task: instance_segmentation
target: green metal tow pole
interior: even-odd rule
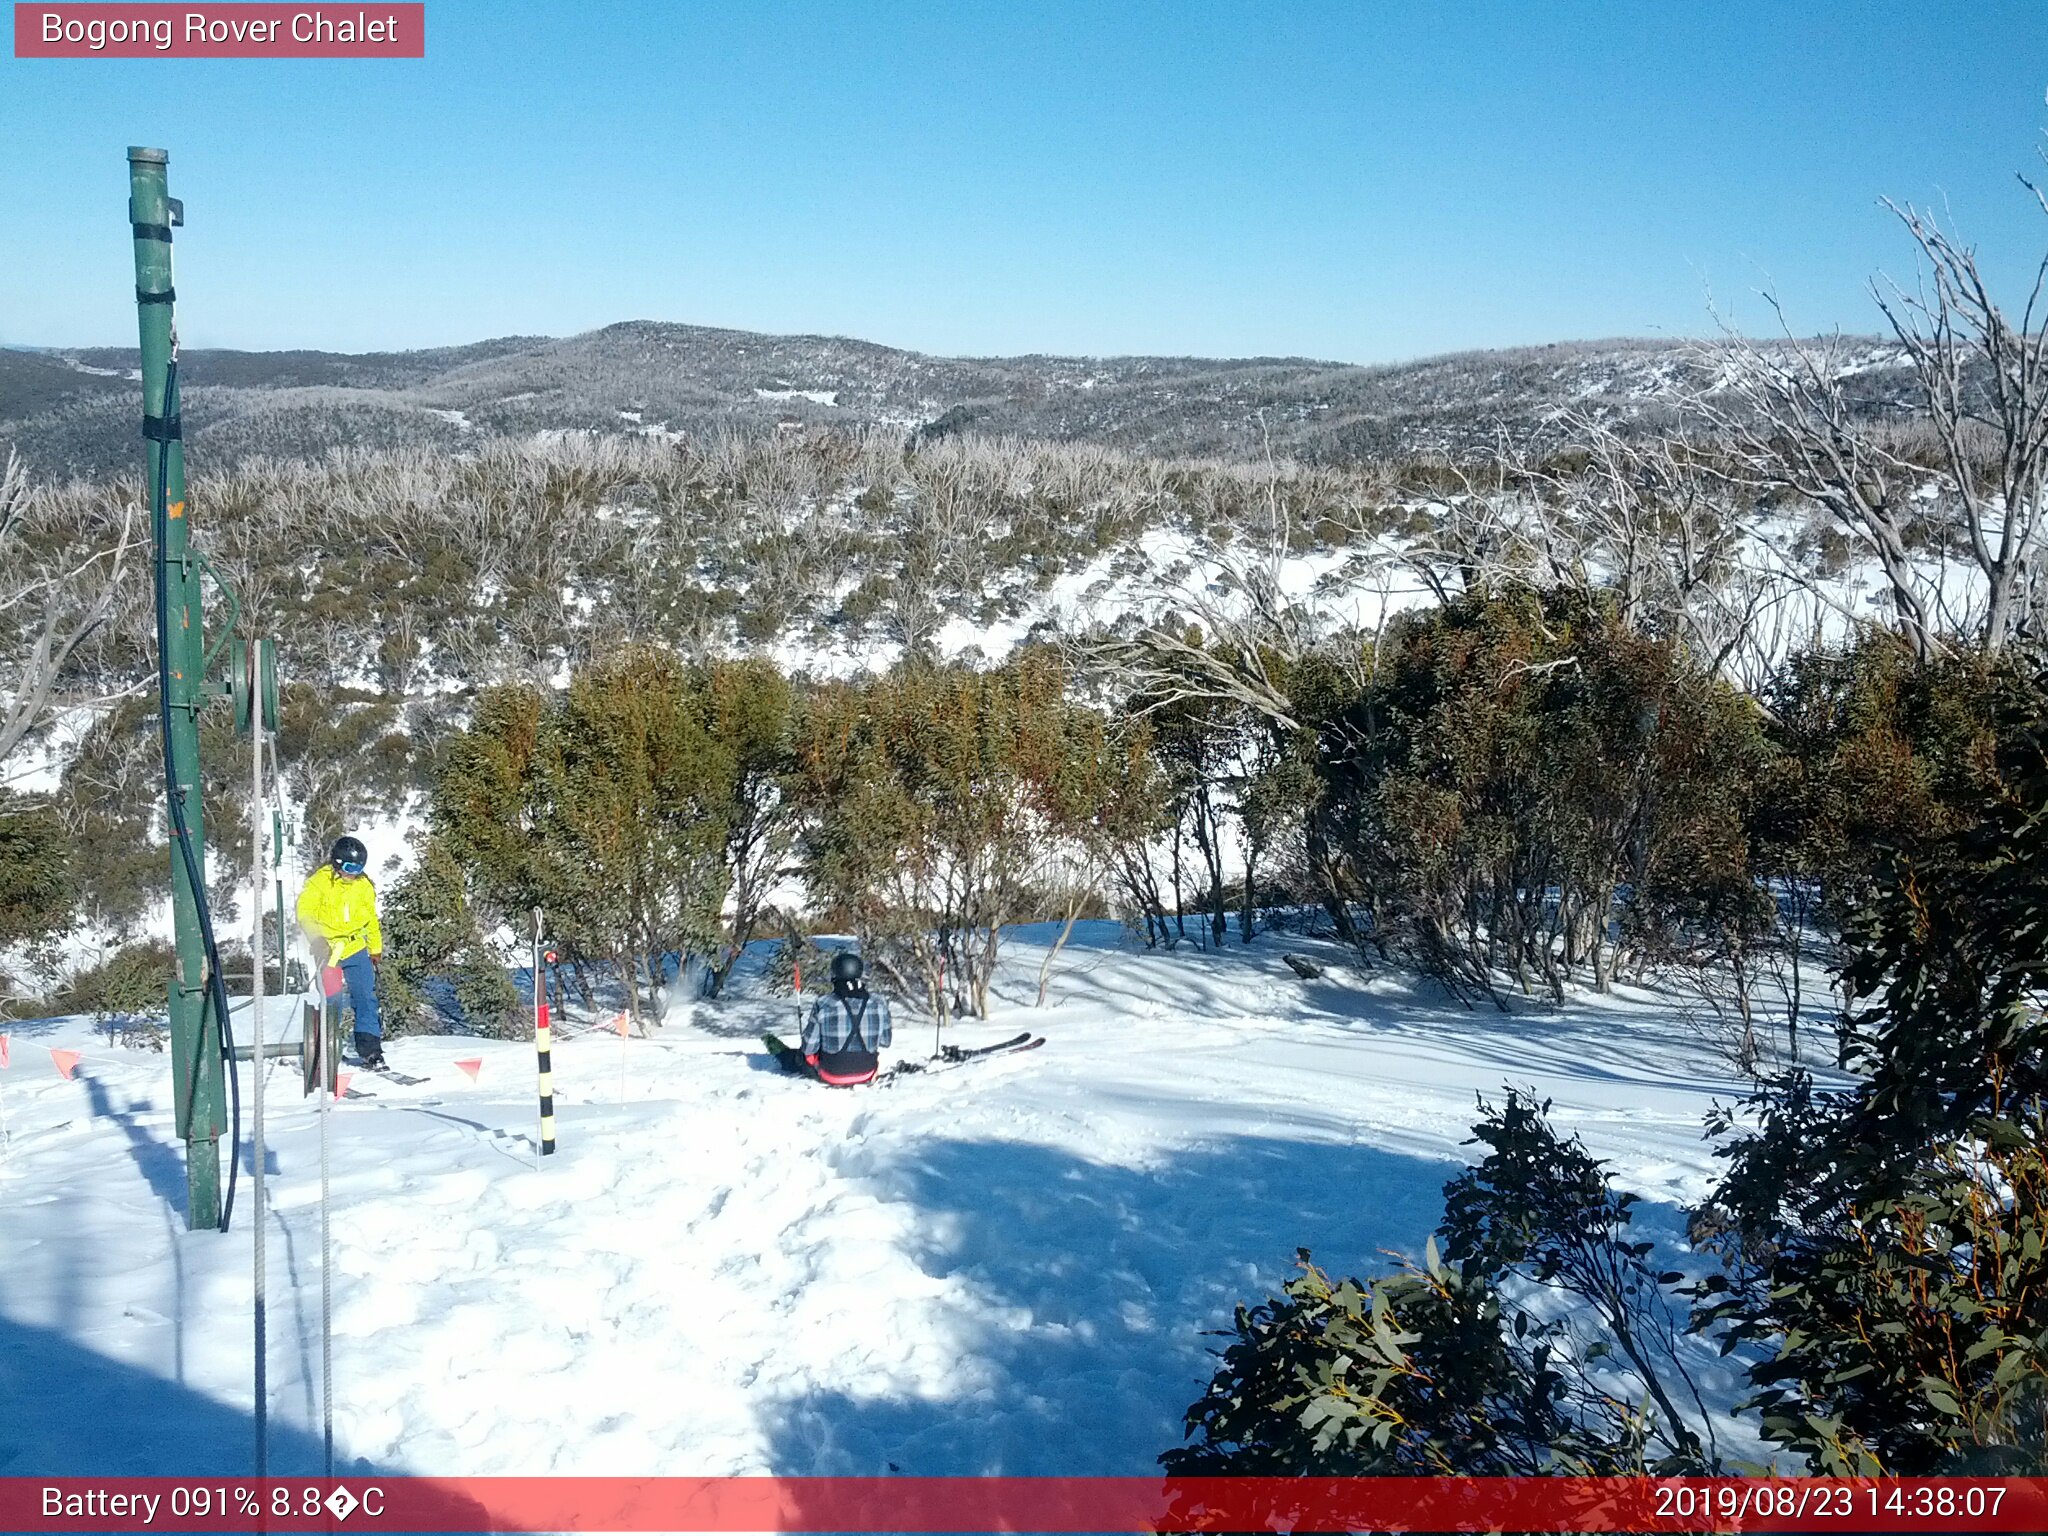
[[[220,1022],[213,1007],[193,873],[205,879],[197,714],[213,691],[204,687],[203,610],[200,575],[190,548],[183,449],[171,380],[176,354],[171,229],[182,222],[182,206],[167,196],[167,152],[139,147],[128,150],[144,408],[146,483],[151,508],[163,507],[155,553],[164,598],[163,661],[168,767],[166,793],[179,799],[190,858],[171,819],[171,869],[177,964],[169,995],[177,1131],[187,1144],[189,1230],[216,1227],[220,1216],[220,1138],[225,1128]]]

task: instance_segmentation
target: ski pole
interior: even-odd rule
[[[798,947],[793,953],[793,1002],[796,1015],[797,1047],[800,1052],[803,1047],[804,1015],[803,990],[801,970],[801,939],[798,939]]]
[[[534,915],[533,975],[540,1117],[540,1156],[552,1155],[556,1149],[554,1101],[552,1079],[550,1011],[546,991],[543,964],[554,959],[553,953],[543,951],[543,921],[541,909],[535,908]]]

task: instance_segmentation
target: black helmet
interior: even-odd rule
[[[864,973],[864,963],[858,954],[850,951],[841,951],[835,954],[831,962],[830,974],[833,984],[850,984],[859,983]]]
[[[360,869],[367,865],[367,848],[357,837],[344,835],[335,841],[330,852],[330,862],[335,865],[354,864]]]

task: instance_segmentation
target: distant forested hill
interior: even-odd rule
[[[1515,435],[1566,408],[1655,427],[1670,418],[1676,395],[1714,382],[1687,344],[1657,341],[1578,342],[1365,367],[1297,358],[941,358],[843,338],[769,335],[653,322],[627,322],[566,339],[511,337],[460,347],[396,353],[189,351],[184,356],[184,418],[193,453],[220,465],[258,456],[307,459],[335,447],[451,447],[557,429],[649,434],[832,426],[896,428],[911,436],[1006,436],[1085,443],[1150,454],[1338,462],[1456,450],[1489,442],[1503,427]],[[136,461],[135,353],[120,349],[0,351],[0,449],[13,445],[42,477],[125,473]],[[1858,396],[1873,413],[1899,410],[1903,383],[1890,347],[1872,340],[1858,365]]]

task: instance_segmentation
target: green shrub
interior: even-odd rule
[[[1765,693],[1777,752],[1754,818],[1784,868],[1822,884],[1830,915],[1839,921],[1876,892],[1885,858],[1933,846],[1974,823],[2012,765],[2000,745],[2002,724],[2023,717],[2032,685],[2024,657],[1990,660],[1973,654],[1922,664],[1898,639],[1886,634],[1842,652],[1813,652],[1790,658]]]
[[[1557,996],[1581,977],[1604,989],[1624,958],[1728,950],[1745,941],[1767,913],[1746,821],[1752,786],[1770,758],[1756,707],[1691,662],[1677,645],[1629,629],[1600,595],[1519,589],[1477,593],[1395,622],[1374,675],[1321,729],[1319,832],[1343,858],[1341,890],[1362,891],[1375,916],[1375,940],[1461,992],[1501,999],[1494,979],[1502,971]]]
[[[1234,1340],[1206,1394],[1188,1410],[1187,1429],[1198,1442],[1160,1457],[1172,1473],[1184,1476],[1338,1476],[1541,1470],[1550,1460],[1548,1424],[1547,1399],[1502,1331],[1499,1295],[1484,1281],[1467,1281],[1436,1258],[1433,1245],[1429,1265],[1386,1279],[1333,1281],[1301,1251],[1302,1277],[1286,1284],[1283,1296],[1237,1311]]]
[[[162,1049],[167,1039],[169,990],[177,968],[176,950],[160,939],[123,946],[98,964],[72,977],[51,1001],[63,1013],[91,1015],[97,1025],[118,1036],[122,1043]]]
[[[162,758],[153,698],[126,700],[104,713],[83,735],[64,774],[60,804],[68,833],[76,918],[120,934],[131,930],[154,904],[167,898],[170,872],[168,850],[154,839],[154,825],[161,808]]]
[[[20,943],[48,935],[68,924],[74,896],[71,845],[61,816],[49,797],[0,792],[0,944]]]
[[[1555,1136],[1541,1107],[1511,1092],[1504,1110],[1489,1113],[1474,1130],[1493,1150],[1480,1164],[1448,1185],[1444,1247],[1431,1238],[1423,1262],[1386,1278],[1334,1281],[1300,1254],[1304,1273],[1277,1298],[1237,1311],[1234,1339],[1207,1391],[1187,1412],[1186,1427],[1194,1442],[1160,1457],[1172,1473],[1188,1476],[1289,1475],[1680,1475],[1718,1468],[1710,1430],[1682,1365],[1662,1286],[1680,1277],[1655,1273],[1646,1262],[1651,1245],[1627,1237],[1633,1197],[1615,1192],[1580,1143]],[[1602,1361],[1632,1370],[1637,1398],[1620,1396]]]
[[[1972,743],[1955,772],[1910,775],[1948,788],[1922,808],[1930,823],[1871,853],[1868,893],[1847,903],[1843,980],[1851,1001],[1846,1056],[1857,1075],[1849,1089],[1822,1091],[1802,1072],[1764,1086],[1742,1113],[1724,1112],[1718,1129],[1742,1125],[1709,1212],[1727,1273],[1702,1289],[1700,1319],[1774,1351],[1750,1372],[1767,1437],[1803,1455],[1814,1473],[1912,1475],[2043,1470],[2048,1424],[2048,947],[2048,673],[2011,670],[1997,686],[1989,708],[1949,739]],[[1914,754],[1938,769],[1944,754]]]
[[[1813,1475],[2041,1475],[2048,1470],[2048,1154],[2038,1101],[1999,1131],[2000,1145],[1948,1143],[1934,1150],[1898,1196],[1857,1201],[1829,1228],[1789,1234],[1763,1271],[1763,1284],[1707,1306],[1707,1320],[1740,1319],[1737,1335],[1776,1345],[1773,1356],[1749,1370],[1758,1392],[1745,1406],[1760,1413],[1765,1438],[1802,1456]]]
[[[770,954],[764,978],[769,995],[776,998],[788,998],[794,993],[796,977],[801,974],[805,996],[823,996],[829,989],[829,970],[834,951],[823,948],[801,932],[784,935]]]

